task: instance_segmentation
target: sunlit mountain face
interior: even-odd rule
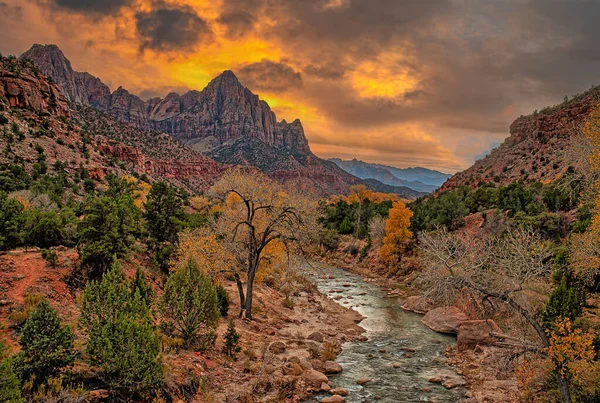
[[[425,0],[417,2],[405,0],[210,0],[1,0],[0,5],[0,52],[19,55],[35,43],[56,43],[70,57],[74,69],[101,77],[113,90],[122,86],[143,99],[201,88],[224,70],[233,70],[242,83],[265,100],[281,119],[302,121],[312,150],[322,158],[354,159],[399,167],[422,166],[451,173],[464,168],[508,135],[510,122],[520,115],[587,89],[591,83],[597,83],[598,61],[594,52],[598,27],[594,18],[600,11],[600,3],[526,0],[515,2]]]

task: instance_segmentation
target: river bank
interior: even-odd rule
[[[519,401],[518,382],[513,370],[514,363],[507,359],[507,350],[491,346],[478,346],[473,349],[458,349],[455,342],[446,347],[445,355],[448,364],[460,375],[466,380],[464,401],[470,403],[511,403]],[[321,258],[322,263],[338,267],[348,272],[361,277],[367,282],[378,285],[389,298],[398,298],[403,299],[418,294],[412,284],[416,277],[415,273],[404,276],[391,275],[372,252],[364,259],[337,252]]]

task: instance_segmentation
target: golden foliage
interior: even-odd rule
[[[595,183],[595,187],[591,187],[595,193],[594,206],[594,214],[590,225],[583,234],[572,234],[571,239],[571,249],[570,265],[575,274],[589,284],[593,282],[596,275],[600,273],[600,195],[597,191],[600,187],[600,183]],[[589,165],[592,172],[600,173],[600,103],[589,115],[584,124],[582,131],[590,146]]]
[[[368,199],[372,202],[376,203],[380,203],[384,201],[390,201],[394,202],[399,200],[399,195],[391,193],[374,192],[374,191],[368,189],[363,185],[355,185],[351,187],[351,194],[347,196],[341,195],[332,196],[329,200],[330,203],[337,203],[340,199],[348,203],[361,203]]]
[[[583,134],[589,142],[592,147],[593,151],[590,157],[590,165],[592,170],[596,171],[600,171],[600,103],[590,113],[584,124],[582,131]]]
[[[386,263],[390,264],[397,260],[402,252],[407,241],[412,237],[412,233],[409,229],[410,223],[410,219],[413,214],[402,201],[395,201],[389,212],[389,217],[386,221],[386,235],[383,240],[383,245],[380,251],[381,259]]]
[[[189,201],[190,207],[197,211],[201,213],[207,213],[210,211],[211,205],[210,201],[206,197],[198,195],[190,198]]]
[[[581,329],[573,327],[571,321],[567,318],[560,318],[554,324],[554,328],[550,335],[550,345],[546,351],[552,370],[557,371],[562,377],[567,377],[577,384],[581,383],[586,377],[585,375],[593,371],[593,361],[595,353],[593,345],[594,335],[592,332],[583,332]]]
[[[179,267],[191,258],[197,262],[205,274],[213,278],[220,278],[232,273],[236,268],[236,263],[233,256],[227,249],[223,247],[216,234],[206,228],[198,228],[196,229],[186,229],[179,234],[179,246],[173,267]]]

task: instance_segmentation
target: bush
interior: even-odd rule
[[[56,268],[58,262],[58,258],[57,254],[54,250],[44,249],[43,249],[41,253],[43,259],[45,259],[48,266],[52,268]]]
[[[7,197],[6,193],[0,191],[0,250],[6,250],[14,247],[19,244],[20,237],[19,234],[23,221],[23,217],[22,213],[23,209],[23,205],[17,201]],[[0,183],[3,179],[0,175]]]
[[[285,308],[293,310],[295,306],[294,301],[288,296],[286,296],[282,301],[282,306]]]
[[[5,347],[2,341],[0,341],[0,402],[5,403],[22,403],[25,401],[21,396],[21,391],[19,379],[13,371],[11,361],[7,355]]]
[[[218,308],[220,312],[222,317],[227,317],[229,309],[230,302],[228,294],[226,290],[223,286],[219,284],[216,287],[217,298]]]
[[[15,371],[20,377],[23,382],[31,381],[34,389],[47,382],[50,377],[57,377],[66,368],[73,364],[75,357],[73,348],[74,340],[74,335],[69,326],[63,326],[56,310],[52,308],[46,300],[42,300],[37,306],[25,324],[19,343],[21,350],[15,357],[14,364]]]
[[[0,114],[0,125],[4,125],[8,123],[8,119],[4,114]]]
[[[199,332],[208,333],[216,328],[220,314],[218,308],[217,293],[209,278],[203,274],[196,260],[190,259],[169,277],[160,304],[160,309],[163,316],[164,328],[175,336],[183,338],[188,346],[193,345],[198,339]]]
[[[112,388],[128,396],[147,397],[153,395],[162,383],[164,370],[160,353],[160,344],[158,336],[154,328],[151,313],[141,295],[143,291],[136,283],[141,280],[135,280],[130,283],[126,281],[119,264],[115,263],[99,282],[92,280],[85,289],[82,301],[80,322],[88,336],[85,349],[91,365],[99,367],[102,379]]]
[[[43,300],[43,296],[37,292],[32,294],[26,294],[24,300],[24,305],[22,309],[15,310],[9,315],[9,319],[18,327],[22,326],[29,318],[39,303],[39,302]]]
[[[235,328],[235,325],[232,319],[229,322],[227,331],[224,336],[224,340],[223,353],[232,358],[236,359],[237,355],[241,350],[240,346],[238,345],[240,337]]]
[[[82,264],[91,267],[95,276],[99,276],[109,268],[115,256],[118,259],[125,257],[129,252],[135,239],[134,234],[137,227],[137,217],[138,210],[134,203],[130,192],[109,188],[105,195],[89,198],[84,207],[84,218],[78,228],[79,241],[78,250]]]

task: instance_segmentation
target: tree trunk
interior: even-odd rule
[[[562,399],[563,403],[572,403],[569,387],[567,380],[561,375],[557,372],[555,376],[558,384]]]
[[[241,318],[243,314],[245,307],[245,300],[243,286],[240,277],[238,273],[235,273],[234,276],[238,290],[240,301],[240,310],[239,317]]]
[[[491,292],[478,287],[472,286],[472,288],[491,297],[501,300],[508,304],[511,308],[520,314],[536,331],[543,344],[546,348],[550,347],[550,339],[541,325],[528,311],[507,295]],[[566,378],[557,372],[555,376],[559,387],[563,403],[572,403],[569,384]]]
[[[257,268],[251,268],[248,273],[247,287],[246,292],[246,302],[245,304],[246,318],[252,320],[252,305],[253,289],[253,285],[256,269]]]

